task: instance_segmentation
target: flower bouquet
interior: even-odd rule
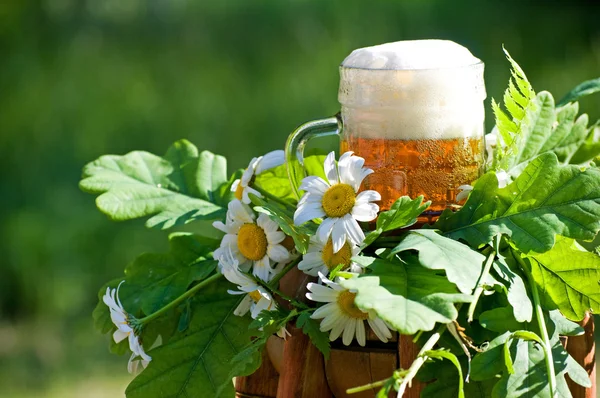
[[[600,90],[600,80],[584,82],[557,103],[546,91],[535,93],[521,68],[509,55],[512,77],[503,98],[504,108],[492,102],[497,127],[487,137],[485,172],[469,186],[463,185],[452,209],[446,209],[432,225],[418,219],[431,205],[421,197],[400,196],[387,210],[379,212],[380,192],[360,189],[372,172],[357,153],[315,154],[303,158],[306,175],[301,181],[299,198],[287,175],[297,171],[280,149],[251,160],[247,168],[228,174],[225,157],[201,151],[184,139],[173,144],[162,157],[138,151],[121,156],[105,155],[84,167],[81,189],[97,196],[98,209],[118,222],[148,216],[146,227],[172,231],[186,225],[186,232],[169,233],[170,252],[142,254],[125,268],[125,274],[102,287],[94,314],[95,325],[103,333],[112,333],[111,352],[130,353],[128,370],[137,375],[126,390],[127,397],[234,397],[232,378],[250,375],[260,367],[268,340],[288,338],[290,326],[302,330],[327,360],[332,345],[368,346],[368,334],[385,343],[398,333],[410,336],[421,349],[412,364],[368,385],[348,389],[348,394],[374,389],[381,398],[396,390],[400,397],[415,379],[428,383],[420,394],[425,397],[571,397],[566,378],[586,388],[593,385],[585,369],[566,352],[560,339],[584,333],[578,323],[590,311],[600,311],[600,257],[598,251],[581,246],[594,239],[600,229],[600,133],[598,123],[588,127],[588,115],[578,115],[577,98]],[[291,293],[281,288],[282,278],[301,270],[309,279]]]

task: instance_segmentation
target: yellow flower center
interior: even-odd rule
[[[257,225],[248,223],[243,225],[238,232],[237,244],[239,249],[243,256],[252,261],[257,261],[261,259],[266,255],[268,242],[266,235],[263,229]]]
[[[333,217],[338,218],[350,213],[355,203],[356,195],[353,188],[347,184],[335,184],[328,189],[323,196],[322,205],[324,211],[328,217]]]
[[[365,320],[368,319],[368,313],[364,312],[358,308],[355,304],[355,300],[356,294],[349,291],[344,291],[338,295],[337,302],[342,312],[346,315],[352,318]]]
[[[347,241],[342,248],[336,253],[333,253],[333,245],[332,240],[330,237],[323,249],[322,254],[322,260],[329,270],[332,270],[339,265],[342,264],[344,265],[344,269],[348,267],[351,263],[352,251],[350,246]]]
[[[235,198],[241,201],[243,196],[243,189],[244,189],[241,184],[241,182],[240,182],[237,187],[234,193]]]
[[[249,293],[248,294],[252,299],[256,304],[262,297],[262,296],[258,290],[256,290]]]

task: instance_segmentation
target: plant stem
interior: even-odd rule
[[[301,261],[302,257],[300,255],[298,258],[292,261],[285,266],[279,273],[275,275],[271,281],[269,281],[268,285],[270,286],[277,287],[280,280],[282,278],[293,268]]]
[[[252,186],[252,188],[253,188],[265,197],[278,203],[286,208],[286,210],[288,209],[292,211],[292,213],[294,212],[296,208],[291,204],[282,200],[282,199],[268,192],[256,185]]]
[[[384,386],[390,379],[394,379],[392,377],[385,379],[381,380],[371,383],[357,387],[351,388],[346,390],[347,395],[348,394],[352,394],[367,391],[371,389],[372,389]]]
[[[493,252],[488,255],[484,268],[478,280],[477,285],[473,293],[474,300],[470,304],[468,310],[468,323],[472,322],[475,310],[479,299],[484,290],[484,286],[483,282],[488,276],[494,259],[496,254],[497,253]]]
[[[310,307],[305,304],[301,302],[296,300],[282,292],[277,288],[273,286],[272,287],[270,283],[265,283],[265,282],[257,278],[257,282],[263,287],[268,290],[272,293],[278,295],[278,296],[294,305],[295,307],[305,309],[310,309]]]
[[[217,273],[203,280],[199,283],[178,297],[174,300],[158,310],[151,314],[145,317],[138,320],[141,325],[148,323],[160,316],[169,310],[175,307],[188,298],[192,296],[197,292],[206,286],[219,279],[224,276],[222,274],[217,272]]]
[[[432,350],[436,343],[437,343],[441,336],[447,328],[445,324],[442,324],[438,329],[427,341],[423,346],[419,352],[415,361],[411,364],[398,389],[398,393],[397,397],[400,398],[402,397],[408,384],[410,384],[422,366],[429,357],[424,354],[428,351]]]
[[[527,277],[532,293],[538,325],[540,329],[540,332],[544,347],[546,365],[551,396],[555,398],[557,390],[557,384],[551,345],[539,296],[536,284],[528,267],[518,253],[513,250],[513,254],[520,266],[520,267]]]

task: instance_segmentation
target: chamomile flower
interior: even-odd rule
[[[223,255],[220,260],[221,268],[221,272],[227,280],[237,286],[237,290],[228,290],[228,293],[233,295],[246,294],[242,301],[234,311],[234,315],[242,316],[250,312],[252,318],[254,319],[264,310],[272,311],[277,309],[277,306],[271,295],[250,276],[240,271],[238,267],[238,261],[234,258],[231,252]],[[277,333],[278,336],[285,339],[289,333],[285,328],[281,328]]]
[[[122,281],[116,289],[107,288],[105,295],[103,297],[103,301],[109,308],[112,322],[117,328],[112,337],[117,344],[127,338],[132,355],[129,360],[128,365],[128,369],[130,373],[136,373],[140,363],[145,368],[151,360],[151,357],[146,354],[139,338],[136,333],[131,321],[133,317],[125,311],[119,297],[119,290],[124,281]]]
[[[265,214],[261,213],[257,219],[253,211],[239,200],[234,200],[229,203],[226,223],[216,222],[212,225],[226,234],[223,238],[219,249],[214,252],[215,258],[222,258],[226,252],[231,251],[239,263],[242,270],[247,271],[252,267],[252,273],[264,281],[269,281],[275,271],[272,267],[271,262],[281,262],[289,260],[291,254],[281,243],[285,238],[285,234],[279,230],[278,225]]]
[[[299,202],[298,207],[294,215],[294,224],[299,225],[317,218],[323,218],[323,222],[318,226],[317,235],[322,242],[326,242],[331,237],[333,244],[333,252],[336,253],[342,249],[347,240],[359,246],[366,237],[357,221],[371,221],[375,219],[379,210],[379,205],[370,202],[381,200],[381,196],[377,191],[369,190],[358,193],[361,183],[373,170],[363,167],[364,159],[358,156],[353,156],[353,152],[349,151],[341,156],[336,167],[334,151],[325,158],[324,167],[327,180],[314,176],[310,176],[303,179],[299,189],[307,191]]]
[[[237,286],[237,290],[228,290],[228,293],[235,295],[242,294],[246,294],[243,300],[233,313],[241,317],[250,311],[253,318],[264,309],[270,309],[274,304],[270,295],[264,288],[259,285],[255,279],[241,271],[238,267],[238,260],[234,258],[233,254],[230,250],[229,253],[225,253],[220,257],[219,262],[221,266],[221,272],[227,280]]]
[[[362,268],[351,260],[352,257],[357,256],[361,249],[347,240],[337,253],[333,253],[333,245],[331,237],[325,243],[321,242],[316,236],[312,236],[310,242],[307,252],[299,263],[297,268],[309,275],[316,276],[320,273],[326,275],[340,264],[344,265],[343,270],[347,270],[358,273],[362,272]]]
[[[316,310],[310,317],[314,319],[322,319],[320,326],[320,330],[325,332],[330,331],[330,341],[333,341],[342,336],[343,345],[350,345],[355,337],[360,346],[365,346],[366,342],[366,333],[364,323],[366,321],[379,339],[386,343],[392,336],[387,324],[382,319],[378,317],[374,311],[365,312],[361,310],[356,306],[355,301],[356,293],[344,288],[337,283],[329,280],[321,274],[318,275],[325,284],[324,286],[316,283],[310,283],[306,286],[310,292],[306,294],[308,299],[318,302],[327,303]]]
[[[244,172],[241,178],[234,181],[231,189],[235,194],[236,198],[246,204],[251,202],[248,194],[251,193],[259,197],[263,196],[256,190],[250,186],[252,183],[255,175],[261,174],[263,171],[280,166],[285,162],[284,150],[276,150],[257,158],[253,158]]]

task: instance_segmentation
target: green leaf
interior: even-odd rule
[[[568,93],[558,102],[557,106],[562,106],[575,101],[582,97],[595,93],[600,91],[600,78],[593,79],[583,82],[578,85]]]
[[[226,212],[226,204],[231,196],[226,187],[230,186],[226,176],[226,159],[206,151],[199,153],[196,148],[185,139],[175,143],[162,158],[147,152],[139,151],[132,152],[123,156],[105,155],[85,166],[79,188],[93,194],[99,194],[96,203],[99,209],[113,220],[120,221],[150,216],[146,224],[149,227],[164,229],[201,219],[214,220],[223,218]]]
[[[547,92],[540,92],[536,97],[532,98],[524,112],[519,127],[518,132],[508,147],[508,151],[510,155],[505,157],[501,163],[500,168],[508,170],[521,163],[528,161],[537,155],[552,132],[552,128],[556,120],[554,101],[552,95]]]
[[[424,353],[431,358],[438,359],[445,359],[450,361],[454,366],[458,373],[458,381],[457,398],[465,398],[464,390],[463,375],[462,369],[457,357],[449,351],[445,350],[432,350]]]
[[[552,308],[558,308],[563,315],[569,319],[578,321],[584,318],[587,311],[599,312],[600,308],[600,257],[583,249],[573,240],[557,236],[556,243],[552,249],[544,253],[531,253],[529,256],[533,277],[541,293],[544,297],[544,302]]]
[[[313,176],[317,176],[327,180],[327,178],[324,169],[324,162],[328,153],[322,153],[318,150],[314,150],[306,152],[310,155],[304,157],[304,167],[308,175]]]
[[[210,241],[211,245],[206,245],[207,239],[184,233],[170,234],[170,251],[166,253],[149,253],[143,254],[134,260],[125,270],[126,280],[127,289],[137,296],[142,310],[147,315],[153,313],[185,292],[192,282],[201,280],[209,276],[216,267],[217,263],[210,255],[216,247],[215,242]]]
[[[318,350],[322,353],[326,360],[329,359],[330,351],[330,346],[328,333],[321,331],[318,322],[311,318],[309,313],[303,311],[298,317],[296,323],[296,327],[302,328],[303,333],[307,335]]]
[[[538,344],[531,341],[518,340],[515,344],[516,350],[512,361],[514,368],[514,373],[505,372],[495,386],[492,393],[492,397],[496,398],[517,397],[529,398],[538,397],[550,398],[548,379],[547,377],[544,352]]]
[[[457,372],[455,366],[448,362],[436,362],[427,362],[419,373],[418,376],[420,380],[428,382],[421,394],[421,398],[456,398],[459,394],[459,384],[457,380]],[[489,398],[494,384],[497,381],[493,379],[481,382],[471,380],[464,384],[464,396],[471,398]]]
[[[503,49],[511,66],[511,78],[509,81],[509,85],[503,96],[505,106],[508,111],[508,115],[504,112],[496,101],[492,99],[492,108],[495,115],[498,131],[503,141],[507,144],[506,151],[502,146],[498,145],[495,152],[494,161],[494,169],[502,168],[506,169],[506,164],[512,164],[518,155],[519,148],[516,144],[521,133],[521,127],[522,121],[526,115],[532,101],[535,97],[535,93],[525,74],[518,64],[512,58],[506,49]],[[501,160],[500,166],[496,163]]]
[[[254,209],[258,212],[267,214],[271,219],[277,223],[282,231],[287,235],[292,237],[294,241],[296,249],[303,254],[307,251],[311,234],[315,234],[306,225],[300,226],[295,225],[290,215],[279,205],[251,194],[249,196],[256,207]]]
[[[600,155],[600,126],[594,125],[590,130],[584,142],[578,147],[576,152],[572,156],[569,161],[574,164],[584,164],[593,160]]]
[[[553,310],[548,313],[551,320],[556,329],[555,333],[562,336],[579,336],[584,334],[585,330],[578,324],[567,319],[557,310]]]
[[[355,257],[354,260],[369,268],[370,274],[346,280],[339,280],[343,287],[358,292],[354,302],[363,311],[373,310],[384,320],[401,333],[411,335],[421,330],[426,331],[432,330],[436,323],[447,323],[456,319],[458,313],[455,307],[455,303],[462,302],[469,302],[472,298],[468,295],[458,293],[455,286],[444,277],[421,266],[416,256],[406,255],[402,261],[390,261],[368,257]]]
[[[406,196],[402,196],[394,202],[389,210],[380,213],[377,219],[376,226],[376,230],[371,232],[367,235],[363,244],[364,248],[372,243],[384,232],[407,227],[414,225],[417,221],[417,217],[431,205],[431,201],[423,203],[423,196],[420,196],[413,200]]]
[[[266,170],[255,176],[253,185],[257,185],[262,189],[275,196],[285,201],[292,202],[292,203],[296,202],[296,197],[293,191],[288,177],[286,165],[285,164],[274,168]]]
[[[240,301],[239,297],[227,294],[227,289],[231,288],[231,284],[222,279],[209,285],[194,298],[192,305],[193,312],[187,332],[175,335],[169,342],[151,351],[152,360],[147,368],[131,382],[126,391],[127,398],[198,397],[230,397],[234,395],[230,377],[231,361],[249,342],[251,333],[248,328],[250,321],[249,317],[238,317],[232,314]],[[217,394],[222,385],[227,385]]]
[[[398,245],[390,251],[390,256],[410,250],[418,251],[418,260],[423,267],[435,270],[444,270],[449,281],[455,284],[463,294],[472,294],[481,275],[486,258],[482,254],[459,242],[445,237],[432,230],[409,231]],[[491,278],[487,278],[483,283],[489,285],[496,283]]]
[[[102,297],[106,292],[106,287],[116,288],[121,281],[125,281],[119,290],[119,297],[126,311],[137,317],[148,315],[152,313],[185,292],[191,283],[206,278],[215,268],[216,262],[208,257],[214,248],[218,247],[219,241],[186,233],[174,233],[169,236],[170,249],[169,253],[149,253],[143,254],[134,260],[126,269],[124,277],[112,280],[101,288],[98,294],[99,301],[93,313],[95,327],[102,333],[106,334],[116,329],[111,320],[109,309],[102,301]],[[165,316],[169,318],[179,319],[179,313],[172,311]],[[161,328],[165,342],[172,333],[164,334],[165,328]],[[166,329],[170,329],[171,325],[165,324]],[[157,336],[153,336],[150,340],[154,340]]]
[[[569,355],[566,361],[566,371],[572,381],[586,388],[592,387],[592,382],[589,375],[583,367]]]
[[[509,307],[499,307],[484,312],[479,315],[479,323],[487,329],[500,333],[502,333],[508,330],[513,331],[523,329],[524,325],[515,319],[513,313],[513,309]]]
[[[463,239],[474,247],[491,241],[493,237],[499,234],[505,234],[511,237],[518,249],[525,253],[532,251],[541,253],[549,250],[553,247],[555,234],[560,234],[571,238],[589,240],[595,236],[600,228],[600,170],[593,168],[582,170],[575,166],[559,166],[556,156],[550,152],[535,158],[517,179],[504,188],[497,188],[497,178],[493,172],[487,173],[479,179],[463,208],[457,212],[445,211],[433,227],[443,231],[445,236],[458,240]]]
[[[511,334],[509,331],[492,340],[487,347],[485,351],[476,354],[471,361],[471,380],[480,381],[492,378],[501,373],[504,369],[503,354],[504,356],[504,345],[509,338]]]
[[[533,313],[533,304],[527,292],[524,279],[522,276],[514,258],[512,258],[512,252],[509,251],[506,257],[500,254],[493,264],[493,268],[506,288],[507,299],[513,310],[514,319],[520,323],[532,321]]]

